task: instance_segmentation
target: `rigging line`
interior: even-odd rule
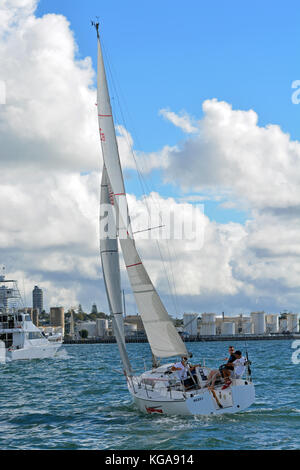
[[[147,197],[144,187],[147,185],[142,175],[137,161],[133,150],[129,141],[126,134],[125,137],[128,147],[133,157],[141,186],[144,196],[143,201],[146,207],[149,216],[150,224],[151,226],[151,213],[148,201],[148,197],[155,203],[155,200],[148,188],[149,194]],[[156,243],[159,253],[161,259],[163,263],[164,269],[168,284],[171,297],[173,301],[176,313],[178,314],[178,308],[177,301],[178,297],[177,294],[176,287],[171,258],[171,255],[169,251],[170,268],[173,281],[175,296],[172,290],[171,284],[165,262],[160,245],[158,240],[156,238]],[[162,225],[163,221],[161,215],[161,211],[158,203],[158,210],[159,220]],[[125,127],[126,127],[126,121],[124,115],[122,115]],[[169,245],[167,242],[168,252],[169,250]]]
[[[151,216],[144,187],[147,185],[140,171],[134,152],[130,143],[128,137],[127,133],[125,133],[125,139],[134,161],[142,191],[144,194],[144,202],[146,207],[151,221]],[[104,53],[113,88],[114,88],[123,122],[126,131],[127,129],[126,120],[124,115],[116,85],[112,71],[112,69],[105,46],[103,46]],[[158,241],[156,241],[163,264],[164,268],[170,291],[171,297],[173,301],[176,313],[178,314],[177,298],[175,299],[174,295],[172,291],[171,285],[162,254]],[[177,297],[177,295],[172,267],[172,263],[170,263],[171,270],[174,284],[175,296]],[[149,188],[148,189],[150,198],[154,201]],[[158,213],[160,218],[162,224],[161,214],[159,209]]]
[[[131,145],[128,138],[128,134],[125,116],[124,117],[123,109],[121,105],[121,101],[119,96],[118,89],[120,86],[116,84],[117,79],[114,78],[114,74],[112,70],[112,68],[113,68],[104,44],[103,45],[103,50],[105,58],[107,65],[108,71],[113,89],[114,89],[118,104],[120,112],[121,118],[119,121],[123,121],[124,125],[125,132],[125,136],[124,136],[130,151],[132,154],[132,150]],[[145,194],[144,184],[139,171],[138,172],[138,176],[142,191]],[[133,157],[135,164],[136,168],[138,168],[138,165],[134,154]],[[114,112],[117,116],[117,106],[114,106]]]
[[[131,145],[128,138],[127,134],[126,132],[125,138],[133,158],[142,190],[145,197],[148,191],[149,196],[158,207],[159,208],[158,212],[160,219],[160,223],[162,223],[162,220],[160,212],[160,207],[158,201],[157,204],[151,193],[153,190],[157,192],[156,188],[151,189],[148,185],[144,177],[143,176]],[[119,106],[120,111],[122,116],[121,120],[123,121],[125,129],[127,130],[127,125],[126,120],[121,103],[120,96],[119,98],[118,87],[120,90],[120,94],[122,94],[122,91],[117,79],[118,77],[114,78],[113,67],[109,60],[108,55],[104,47],[104,51],[107,62],[111,80],[113,87],[115,90]],[[129,112],[126,102],[125,98],[123,97],[124,104],[130,121],[133,122]],[[135,140],[139,143],[138,137],[135,131],[134,132],[135,136]],[[141,157],[145,162],[145,158],[142,152]],[[132,123],[130,127],[134,129],[134,125]],[[148,214],[150,211],[147,205]],[[145,200],[146,206],[147,204]]]
[[[117,94],[120,110],[123,115],[123,109],[120,104],[121,99],[120,101],[119,94],[121,95],[122,102],[123,100],[125,110],[128,117],[128,121],[130,121],[130,127],[133,131],[134,139],[142,149],[140,142],[136,131],[133,122],[129,109],[127,105],[126,100],[122,91],[122,88],[117,77],[117,72],[116,74],[115,69],[112,63],[109,59],[109,56],[104,47],[105,58],[106,57],[112,82],[112,84]],[[144,162],[146,168],[147,167],[146,160],[144,154],[142,154],[141,157]],[[126,120],[124,116],[123,120],[125,124]]]
[[[150,199],[154,202],[155,205],[158,205],[158,210],[159,218],[162,224],[162,218],[161,216],[159,202],[157,203],[151,193],[151,191],[142,175],[136,158],[130,142],[129,141],[127,133],[125,133],[125,139],[127,143],[129,149],[132,155],[138,175],[139,180],[142,191],[144,194],[144,203],[147,209],[151,223],[151,215],[147,200],[146,191],[148,189]],[[158,241],[156,241],[157,246],[159,251],[160,257],[163,263],[165,273],[168,283],[170,292],[174,305],[176,313],[178,314],[178,307],[177,302],[178,298],[173,270],[172,262],[170,260],[170,268],[174,286],[175,296],[172,292],[171,282],[170,282],[168,274],[162,254],[160,246]],[[106,50],[105,49],[105,53],[107,61],[113,87],[115,90],[120,110],[124,124],[125,129],[127,129],[126,121],[120,101],[119,95],[117,89],[112,71]],[[171,256],[169,248],[168,243],[167,243],[169,254],[169,259],[171,259]]]
[[[110,62],[108,55],[104,46],[103,47],[104,51],[113,88],[114,88],[118,102],[120,111],[122,115],[121,121],[123,121],[125,129],[127,130],[127,125],[125,116],[123,112],[123,108],[121,105],[121,101],[119,96],[118,89],[120,89],[120,94],[123,95],[121,86],[118,81],[117,76],[115,72],[113,74],[113,66]],[[154,189],[154,191],[158,192],[152,182],[153,190],[149,187],[144,177],[143,176],[131,145],[128,139],[127,132],[125,138],[133,158],[138,174],[139,181],[144,195],[145,197],[147,191],[151,199],[157,204],[151,193]],[[137,134],[134,128],[133,122],[125,99],[122,95],[122,97],[126,111],[131,122],[130,126],[134,131],[134,138],[137,142],[141,149],[142,148]],[[147,167],[145,157],[143,153],[141,153],[140,157],[144,162],[144,166]],[[158,212],[161,219],[160,210],[160,206]],[[161,221],[162,224],[162,218]]]
[[[159,222],[163,225],[163,220],[161,214],[161,208],[159,202],[152,194],[151,187],[150,189],[139,168],[139,165],[135,156],[134,152],[126,135],[127,144],[132,154],[135,164],[141,186],[142,190],[144,194],[144,203],[147,209],[151,225],[151,212],[148,203],[147,199],[149,198],[154,204],[154,206],[157,206],[157,211],[159,218]],[[168,256],[171,274],[173,282],[173,289],[172,289],[167,270],[165,263],[164,264],[164,268],[168,283],[171,296],[175,296],[174,297],[173,303],[175,303],[175,310],[178,315],[178,300],[179,298],[177,292],[175,278],[173,270],[173,266],[172,257],[170,251],[170,243],[166,239],[166,243],[168,254]],[[164,263],[164,259],[160,245],[158,240],[155,241],[157,245],[161,259]],[[126,128],[126,122],[124,117],[123,118]],[[148,190],[148,195],[147,197],[146,190]],[[174,293],[171,291],[174,290]]]

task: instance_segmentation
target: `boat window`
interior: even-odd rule
[[[9,333],[5,333],[7,334],[1,334],[0,336],[0,340],[4,341],[6,349],[12,346],[13,342],[13,334]]]
[[[34,339],[39,339],[43,337],[41,333],[39,332],[29,332],[28,331],[27,336],[29,340]]]
[[[25,315],[25,321],[31,321],[31,319],[30,315]]]

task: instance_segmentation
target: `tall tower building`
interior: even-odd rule
[[[39,309],[40,312],[44,311],[43,310],[43,291],[37,286],[35,286],[32,292],[33,306],[34,309]]]

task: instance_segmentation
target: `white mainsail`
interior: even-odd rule
[[[137,251],[133,237],[129,216],[126,196],[117,143],[104,65],[99,35],[97,27],[98,45],[98,87],[97,99],[99,128],[103,157],[118,217],[117,225],[120,243],[128,275],[135,298],[144,326],[152,352],[157,357],[168,357],[187,354],[186,348],[153,285]]]

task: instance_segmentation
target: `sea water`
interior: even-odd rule
[[[121,368],[117,345],[109,344],[63,345],[64,350],[57,359],[18,361],[0,365],[0,449],[72,449],[119,450],[185,450],[208,449],[212,450],[235,449],[300,449],[300,398],[299,394],[300,364],[291,358],[294,351],[291,340],[276,341],[248,341],[248,351],[256,393],[255,403],[245,412],[210,417],[149,415],[139,412],[131,400]],[[192,353],[194,364],[205,359],[208,366],[220,365],[228,354],[228,342],[185,343]],[[128,350],[134,369],[141,372],[146,367],[151,367],[149,344],[128,344]],[[232,344],[244,353],[246,345],[244,341],[237,341]]]

